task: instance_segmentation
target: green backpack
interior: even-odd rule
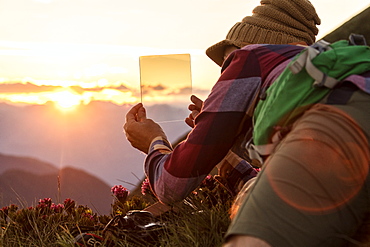
[[[353,74],[359,74],[370,70],[370,47],[367,46],[362,36],[356,35],[350,35],[350,41],[342,40],[331,44],[322,40],[317,42],[313,45],[306,48],[291,61],[280,75],[266,91],[266,97],[258,102],[254,112],[253,141],[247,145],[248,151],[251,159],[257,159],[260,163],[264,163],[261,157],[271,154],[284,135],[284,132],[289,130],[291,126],[309,107],[323,99],[340,81]]]

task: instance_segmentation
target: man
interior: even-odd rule
[[[223,159],[220,170],[228,174],[226,178],[227,186],[236,193],[244,183],[257,174],[255,170],[248,162],[229,150],[234,146],[241,129],[251,124],[251,119],[245,116],[258,89],[260,79],[256,79],[257,83],[249,79],[250,75],[243,75],[230,83],[225,83],[224,71],[205,103],[202,110],[193,123],[191,117],[185,121],[190,125],[195,125],[185,141],[180,144],[173,150],[160,126],[151,120],[146,118],[145,110],[141,104],[136,105],[129,111],[124,128],[127,138],[131,142],[132,146],[148,154],[145,163],[145,172],[157,197],[164,203],[170,204],[183,199],[198,186],[214,167]],[[224,59],[230,52],[248,44],[268,43],[273,44],[286,44],[291,43],[312,44],[318,31],[316,25],[320,24],[320,20],[310,2],[306,0],[291,1],[285,0],[276,0],[272,1],[262,0],[261,5],[254,8],[252,16],[248,16],[233,26],[224,40],[208,48],[206,52],[211,59],[221,66]],[[258,76],[264,80],[273,67],[283,61],[288,62],[295,54],[283,54],[265,71],[251,71],[252,76]],[[194,103],[194,116],[204,103],[192,95]],[[299,51],[303,48],[297,46],[295,50]]]
[[[295,123],[294,127],[264,164],[263,168],[243,201],[227,233],[227,246],[338,246],[346,244],[364,222],[369,206],[368,185],[370,100],[369,94],[355,86],[369,81],[370,73],[365,73],[335,89],[329,97],[309,110]],[[207,50],[207,54],[218,64],[223,66],[221,76],[201,108],[202,103],[193,97],[194,104],[190,109],[195,111],[194,128],[185,140],[173,150],[161,128],[150,119],[146,119],[145,110],[140,103],[132,108],[126,117],[125,131],[128,139],[134,147],[148,154],[145,163],[145,170],[155,194],[163,202],[169,204],[181,200],[200,184],[204,177],[220,162],[226,167],[227,180],[231,182],[240,178],[241,185],[257,175],[250,164],[230,151],[236,141],[241,129],[251,124],[250,117],[250,108],[258,98],[259,88],[263,85],[270,85],[278,76],[293,57],[301,51],[304,47],[293,45],[283,45],[302,41],[309,45],[314,42],[317,31],[316,26],[320,21],[312,5],[306,0],[264,0],[253,11],[253,15],[245,18],[231,29],[226,39]],[[331,96],[338,94],[345,95],[346,101],[332,101]],[[245,45],[242,49],[238,49],[228,55],[229,49],[240,48]],[[249,44],[279,44],[277,45],[247,45]],[[192,116],[187,121],[191,124]],[[239,186],[234,184],[230,188]]]

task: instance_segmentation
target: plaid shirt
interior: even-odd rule
[[[217,164],[226,159],[230,167],[229,173],[229,181],[234,184],[238,179],[244,182],[257,175],[256,170],[245,160],[237,156],[230,150],[234,144],[241,127],[245,126],[250,127],[251,121],[245,121],[247,113],[262,86],[270,85],[283,70],[293,57],[301,51],[304,47],[292,45],[249,45],[241,49],[234,51],[223,64],[221,76],[212,89],[211,93],[205,101],[202,110],[195,120],[195,126],[184,141],[173,149],[168,141],[159,137],[152,141],[148,155],[145,161],[144,169],[153,190],[161,202],[169,204],[180,201],[200,185],[203,180]]]

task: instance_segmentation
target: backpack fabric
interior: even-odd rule
[[[353,75],[357,75],[370,70],[370,48],[364,43],[360,45],[356,45],[354,36],[350,36],[350,41],[343,40],[330,44],[322,40],[306,48],[291,61],[280,75],[266,91],[263,98],[259,101],[254,111],[253,128],[253,140],[247,146],[248,151],[251,159],[258,160],[262,165],[263,161],[262,156],[266,156],[270,154],[283,137],[289,130],[294,122],[311,106],[319,102],[337,85],[349,76]],[[364,85],[357,85],[360,88]]]

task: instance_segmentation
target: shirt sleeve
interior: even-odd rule
[[[252,51],[246,50],[237,50],[230,55],[223,67],[221,76],[213,88],[209,96],[204,102],[203,108],[195,120],[195,126],[188,136],[186,140],[176,146],[173,150],[169,142],[159,137],[152,141],[149,152],[144,165],[145,172],[150,182],[152,188],[158,199],[164,203],[169,204],[182,200],[197,187],[216,165],[226,156],[233,144],[236,138],[241,126],[244,122],[247,110],[256,96],[261,84],[260,67],[258,59]],[[245,172],[246,167],[239,168]],[[250,165],[245,163],[246,166]]]

